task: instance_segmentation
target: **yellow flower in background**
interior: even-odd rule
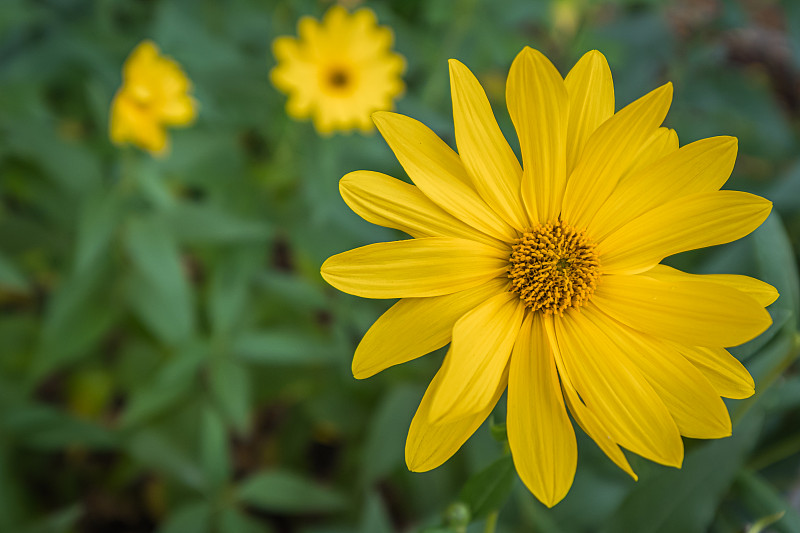
[[[369,116],[375,111],[393,109],[393,100],[405,89],[401,76],[406,65],[403,57],[391,51],[393,33],[389,28],[378,26],[375,15],[370,9],[362,9],[350,15],[342,6],[334,6],[327,11],[321,23],[310,17],[302,17],[298,24],[299,38],[281,36],[273,42],[273,51],[278,63],[270,73],[273,84],[280,90],[288,94],[287,113],[295,119],[312,118],[318,133],[329,134],[337,130],[348,131],[356,127],[367,133],[374,127]]]
[[[341,291],[368,298],[401,298],[366,332],[353,358],[354,377],[366,378],[390,366],[411,360],[451,343],[443,363],[429,387],[412,422],[406,445],[406,462],[412,471],[428,471],[447,461],[483,422],[507,387],[507,434],[516,469],[527,487],[548,507],[560,501],[570,489],[577,463],[576,437],[567,411],[613,462],[636,479],[621,447],[661,464],[680,467],[683,457],[682,437],[715,438],[731,435],[731,421],[721,397],[746,398],[755,392],[749,372],[725,348],[742,344],[764,331],[772,321],[765,308],[778,297],[773,286],[739,275],[692,275],[659,263],[675,253],[734,241],[756,229],[771,211],[771,202],[749,193],[719,190],[732,172],[737,150],[735,137],[713,137],[680,147],[675,132],[660,126],[671,104],[672,84],[665,84],[615,113],[614,88],[608,64],[600,52],[588,52],[564,79],[544,55],[526,47],[512,63],[506,86],[506,102],[521,145],[522,166],[499,129],[483,89],[468,68],[454,59],[449,62],[457,154],[419,121],[394,113],[378,112],[373,119],[414,185],[375,172],[357,171],[343,177],[339,187],[346,204],[367,221],[406,232],[414,239],[370,245],[330,257],[322,266],[323,279]]]
[[[164,154],[168,148],[167,126],[188,126],[197,116],[197,103],[189,94],[191,83],[177,62],[168,57],[160,55],[158,47],[152,41],[146,40],[139,44],[128,57],[123,67],[123,83],[112,101],[110,116],[110,138],[116,144],[131,143],[156,155]]]

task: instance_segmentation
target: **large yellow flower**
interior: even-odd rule
[[[284,36],[276,39],[272,45],[278,64],[271,72],[272,83],[279,89],[288,94],[287,113],[298,120],[312,116],[315,128],[322,134],[329,134],[336,130],[347,131],[357,127],[366,132],[372,129],[371,112],[392,109],[394,99],[405,89],[401,76],[406,64],[403,57],[391,51],[393,33],[389,28],[378,26],[374,12],[368,9],[362,9],[350,15],[342,6],[333,6],[325,15],[321,24],[311,17],[302,17],[298,24],[299,39]]]
[[[158,48],[153,42],[146,40],[139,44],[128,57],[123,67],[123,84],[117,92],[112,102],[110,116],[110,139],[117,144],[131,143],[156,155],[160,155],[166,152],[168,145],[166,126],[183,126],[192,123],[197,113],[195,100],[188,94],[191,88],[191,83],[178,64],[170,58],[160,55]]]
[[[407,232],[414,239],[374,244],[331,257],[322,266],[322,277],[340,290],[367,298],[401,298],[367,332],[354,354],[353,373],[361,379],[451,343],[443,364],[433,379],[412,422],[406,445],[406,462],[412,471],[427,471],[446,461],[482,423],[508,387],[507,433],[514,462],[523,482],[549,507],[562,500],[571,485],[577,462],[576,438],[566,410],[616,465],[636,478],[620,447],[662,464],[679,467],[683,457],[682,437],[715,438],[731,435],[730,417],[720,397],[743,398],[752,395],[755,384],[745,368],[724,349],[757,337],[772,321],[765,309],[778,295],[772,286],[742,275],[691,275],[658,263],[671,254],[732,241],[752,232],[768,215],[772,203],[749,193],[719,190],[732,171],[737,149],[735,137],[713,137],[679,147],[675,131],[660,127],[671,102],[672,86],[667,83],[615,113],[613,81],[605,58],[597,51],[587,53],[564,79],[543,54],[526,47],[512,63],[506,90],[507,105],[521,145],[522,167],[499,129],[483,89],[470,71],[458,61],[449,62],[457,154],[419,121],[386,111],[373,116],[378,128],[416,186],[375,172],[357,171],[342,178],[339,188],[346,203],[367,221]]]

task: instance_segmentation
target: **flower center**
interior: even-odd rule
[[[585,235],[559,220],[534,227],[526,231],[513,244],[510,260],[508,275],[511,281],[511,290],[519,294],[520,299],[533,311],[542,311],[547,314],[557,313],[561,316],[566,309],[579,307],[589,300],[595,290],[600,273],[599,259],[594,249],[594,244],[587,239]]]
[[[351,77],[349,72],[343,68],[339,67],[330,69],[327,73],[327,77],[326,80],[329,87],[335,90],[344,90],[351,84]]]

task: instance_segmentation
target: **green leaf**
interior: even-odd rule
[[[129,453],[142,464],[156,471],[165,473],[189,487],[201,491],[207,489],[207,483],[204,473],[185,451],[177,448],[161,433],[151,429],[146,429],[132,436],[128,440],[127,445]]]
[[[795,256],[791,243],[780,217],[777,213],[773,212],[761,226],[753,233],[755,253],[759,271],[762,280],[773,285],[781,295],[771,308],[784,309],[792,312],[793,319],[791,329],[796,331],[800,317],[800,284]]]
[[[8,439],[0,439],[0,531],[14,531],[14,525],[21,523],[25,511],[23,495],[25,494],[24,487],[19,482],[15,460],[15,455],[11,452],[12,448],[9,444]]]
[[[224,211],[212,206],[185,202],[174,206],[166,213],[168,225],[178,241],[182,243],[201,244],[224,243],[245,243],[262,242],[268,239],[272,233],[271,228],[261,221],[254,221],[238,218],[235,214]]]
[[[80,273],[92,267],[98,261],[107,260],[110,255],[109,250],[115,232],[120,219],[121,203],[118,195],[98,193],[92,196],[83,204],[78,222],[77,239],[74,258],[74,270]]]
[[[132,180],[136,184],[137,190],[147,202],[151,204],[159,211],[165,211],[176,205],[176,198],[169,188],[158,162],[153,158],[140,153],[130,154],[135,156],[124,161],[129,165],[122,170],[128,173]]]
[[[116,438],[109,430],[90,422],[76,418],[58,409],[45,405],[26,404],[14,406],[14,409],[0,413],[0,434],[10,433],[16,436],[28,446],[41,449],[55,450],[79,445],[94,449],[106,449],[113,448],[116,443]]]
[[[41,328],[41,340],[30,375],[31,379],[35,382],[54,370],[67,364],[92,354],[93,347],[99,342],[121,314],[118,306],[113,305],[115,292],[108,290],[109,274],[95,268],[75,273],[63,280],[49,300]]]
[[[661,468],[652,477],[641,479],[602,529],[604,533],[625,533],[634,531],[638,533],[699,533],[707,531],[721,500],[732,484],[739,470],[757,439],[763,417],[760,413],[752,411],[734,429],[731,437],[705,443],[686,455],[682,469]]]
[[[211,277],[208,293],[208,308],[209,320],[215,335],[224,335],[230,332],[239,321],[250,296],[250,286],[262,258],[260,252],[246,249],[227,252],[216,265]]]
[[[772,392],[769,397],[764,406],[771,411],[776,411],[780,412],[800,408],[800,376],[794,375],[784,377],[772,387]]]
[[[167,344],[175,344],[188,338],[193,334],[195,325],[192,292],[182,268],[180,251],[162,221],[154,216],[135,218],[129,221],[125,237],[125,245],[134,268],[129,287],[129,302],[141,320],[151,329],[154,334]]]
[[[236,509],[225,509],[219,514],[218,527],[219,533],[272,533],[273,529],[265,523],[249,516]]]
[[[1,252],[0,253],[0,287],[9,290],[24,292],[28,291],[29,287],[29,283],[19,269],[14,265],[12,261]]]
[[[80,504],[76,504],[50,514],[39,520],[33,525],[20,529],[14,529],[20,533],[69,533],[73,531],[78,521],[85,512]]]
[[[102,182],[100,160],[94,152],[89,149],[89,145],[75,140],[66,140],[57,133],[58,129],[53,121],[48,118],[25,117],[29,119],[14,121],[14,135],[4,136],[4,144],[8,143],[16,151],[37,162],[58,185],[62,190],[77,195],[95,188]]]
[[[778,493],[776,489],[764,478],[756,473],[749,470],[744,470],[739,473],[736,482],[736,487],[740,500],[753,516],[775,515],[781,514],[778,520],[774,520],[771,526],[771,530],[784,533],[795,533],[800,531],[800,513]]]
[[[341,494],[329,488],[325,487],[291,472],[280,470],[271,470],[255,474],[243,481],[237,492],[237,498],[242,502],[266,511],[285,514],[328,513],[344,509],[346,501]]]
[[[324,362],[332,362],[334,352],[329,343],[324,343],[315,339],[307,333],[282,329],[246,332],[238,336],[233,343],[232,350],[235,355],[243,360],[255,363],[275,365],[291,365],[314,364]]]
[[[201,448],[201,462],[211,489],[218,490],[227,482],[230,474],[230,463],[227,431],[223,419],[212,407],[208,406],[203,410],[200,442]]]
[[[781,334],[774,338],[748,362],[748,368],[756,384],[756,397],[746,400],[753,401],[760,399],[762,395],[775,381],[782,373],[798,356],[795,334],[785,329]]]
[[[363,466],[362,480],[364,484],[370,484],[381,479],[395,469],[403,466],[405,440],[409,425],[415,411],[419,404],[421,393],[418,387],[403,386],[392,389],[390,393],[386,395],[376,410],[368,427],[368,431],[361,462]]]
[[[369,492],[362,510],[359,529],[359,533],[394,533],[391,519],[380,496],[374,492]]]
[[[482,518],[491,512],[499,509],[505,502],[513,487],[516,476],[512,459],[509,454],[495,461],[488,466],[471,477],[460,492],[459,500],[469,506],[473,521]]]
[[[158,530],[158,533],[211,533],[211,519],[212,513],[208,503],[204,501],[200,501],[182,505],[172,512]]]
[[[175,352],[167,362],[157,371],[153,377],[134,391],[120,420],[120,427],[127,429],[145,423],[153,417],[162,413],[187,396],[192,389],[198,370],[208,355],[207,347],[199,343],[193,343]]]
[[[208,375],[211,391],[224,416],[233,426],[238,433],[242,434],[246,433],[250,425],[251,389],[250,375],[241,363],[225,356],[215,357],[211,362]]]
[[[272,296],[300,309],[324,309],[328,303],[323,291],[318,284],[314,284],[303,278],[294,274],[271,271],[267,271],[261,274],[258,279],[260,285]]]

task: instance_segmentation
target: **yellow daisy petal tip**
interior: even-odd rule
[[[606,56],[599,51],[594,49],[585,53],[579,60],[577,64],[584,62],[589,63],[589,70],[596,69],[601,69],[610,72],[610,68]]]
[[[663,85],[653,91],[655,97],[656,95],[661,98],[666,98],[664,99],[672,100],[674,92],[674,87],[672,82],[668,81]]]
[[[309,17],[302,17],[298,23],[297,38],[282,36],[273,41],[272,50],[277,61],[271,80],[274,86],[288,96],[287,113],[292,119],[303,120],[310,119],[319,135],[326,136],[339,132],[347,133],[357,130],[364,134],[373,134],[369,115],[376,110],[392,108],[395,100],[401,96],[405,87],[402,78],[406,63],[404,58],[392,50],[394,38],[391,29],[377,24],[377,19],[373,12],[366,8],[350,13],[341,5],[333,5],[323,16],[321,22]]]
[[[405,461],[408,470],[412,472],[418,473],[422,473],[427,472],[431,470],[437,466],[427,465],[415,454],[413,454],[406,449]]]
[[[607,64],[607,59],[603,53],[596,49],[594,49],[585,53],[584,56],[593,61],[601,61]]]
[[[352,368],[352,373],[355,379],[362,380],[374,376],[377,372],[368,371],[360,367],[353,365]]]
[[[770,305],[776,301],[780,296],[780,294],[777,289],[773,286],[765,283],[766,286],[765,289],[768,293],[769,291],[769,296],[765,297],[765,307]]]
[[[388,117],[397,113],[387,110],[381,110],[379,111],[375,111],[371,113],[370,117],[372,121],[376,126],[380,128],[379,123],[385,123]]]

